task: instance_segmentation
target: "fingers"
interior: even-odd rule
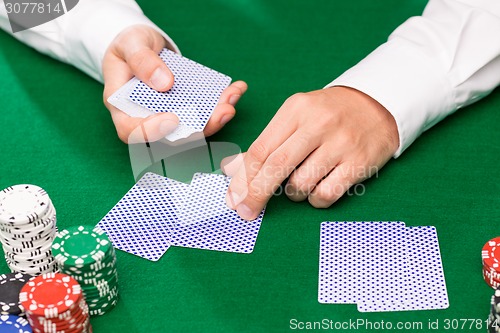
[[[301,152],[292,152],[296,147],[288,147],[280,152],[276,152],[285,141],[293,135],[301,121],[300,112],[295,112],[303,106],[300,102],[300,94],[297,94],[287,99],[268,125],[261,134],[250,147],[244,157],[243,162],[239,169],[233,177],[226,195],[226,203],[229,208],[236,210],[242,218],[250,220],[255,218],[264,206],[267,199],[272,195],[273,189],[277,187],[285,177],[282,176],[287,172],[271,179],[269,183],[263,184],[261,181],[253,186],[251,193],[250,186],[252,182],[270,156],[270,154],[275,154],[270,164],[277,163],[277,166],[283,166],[283,162],[288,163],[294,160],[301,160],[297,157]],[[288,165],[285,167],[293,167],[298,164],[293,165]],[[290,155],[290,161],[286,161]],[[301,159],[306,157],[309,152]]]
[[[225,175],[230,176],[228,177],[233,177],[241,166],[242,166],[245,154],[245,153],[235,155],[224,158],[221,162],[221,169]]]
[[[157,54],[166,46],[166,41],[160,33],[149,27],[140,25],[136,25],[124,30],[113,42],[110,51],[128,65],[130,72],[152,88],[159,91],[167,91],[174,85],[174,76],[167,66]]]
[[[152,50],[149,46],[145,45],[140,49],[133,52],[129,50],[124,51],[125,59],[124,59],[129,65],[131,70],[134,75],[153,89],[160,91],[166,91],[172,88],[174,81],[174,77],[171,71],[159,56],[156,51]]]
[[[247,91],[248,87],[247,83],[246,82],[239,80],[241,81],[236,81],[234,82],[225,89],[222,93],[219,99],[219,104],[223,104],[228,103],[234,106],[238,101],[241,96]]]
[[[127,115],[121,111],[116,109],[112,113],[112,118],[116,128],[119,138],[124,142],[129,144],[145,142],[156,142],[172,132],[177,128],[179,121],[176,115],[172,113],[166,113],[158,114],[145,118],[135,118]]]
[[[289,176],[296,166],[300,164],[318,145],[317,140],[308,137],[305,133],[299,131],[294,133],[277,149],[271,153],[253,179],[248,183],[246,196],[240,200],[242,201],[236,204],[236,209],[238,213],[243,219],[252,220],[256,218],[265,206],[267,202],[284,180]],[[238,196],[242,192],[236,192]],[[249,149],[247,156],[251,153]]]
[[[238,171],[234,175],[229,187],[226,197],[226,204],[232,209],[236,209],[239,203],[247,196],[249,184],[257,174],[271,153],[278,149],[295,130],[295,126],[286,126],[280,121],[276,115],[253,144],[250,147],[244,157],[243,162]]]
[[[102,68],[105,87],[104,88],[104,102],[107,103],[107,99],[116,91],[133,77],[133,74],[130,69],[128,65],[120,58],[114,54],[110,53],[103,59],[103,66]]]
[[[104,98],[104,102],[110,113],[120,140],[126,143],[151,142],[159,140],[173,131],[178,125],[178,118],[172,113],[159,114],[146,118],[137,118],[131,117],[113,106],[107,100],[110,95],[128,81],[132,75],[129,66],[115,55],[110,55],[105,60],[105,64],[103,64],[103,74],[105,79]]]
[[[214,111],[211,117],[204,130],[205,136],[211,136],[217,132],[234,117],[235,113],[236,113],[235,106],[243,94],[247,91],[248,87],[244,81],[236,81],[226,88],[222,93],[220,97],[219,102]]]
[[[310,194],[321,180],[330,173],[339,162],[340,160],[340,155],[331,153],[336,150],[322,146],[310,154],[307,158],[291,175],[286,186],[285,194],[292,200],[297,202],[306,200]]]
[[[348,191],[350,187],[362,180],[356,177],[353,167],[347,163],[344,163],[339,165],[324,179],[319,183],[309,196],[309,201],[311,205],[317,208],[327,208],[337,201],[340,198]]]

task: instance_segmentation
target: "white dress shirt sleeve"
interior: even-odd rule
[[[75,66],[98,81],[102,82],[102,61],[106,50],[112,41],[121,31],[130,26],[140,24],[151,26],[163,35],[172,50],[179,51],[173,40],[147,18],[134,0],[82,0],[70,11],[56,19],[36,27],[13,34],[8,19],[4,1],[0,0],[0,28],[10,33],[16,38],[39,51],[52,57]]]
[[[389,111],[395,118],[399,132],[400,146],[394,157],[398,157],[419,135],[456,110],[480,99],[490,93],[500,82],[500,0],[430,0],[421,16],[411,18],[396,29],[390,36],[387,42],[379,47],[359,63],[347,71],[327,86],[348,86],[363,92],[375,99]]]

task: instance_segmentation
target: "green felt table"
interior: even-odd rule
[[[346,197],[329,209],[317,210],[305,203],[293,203],[284,196],[274,197],[269,203],[254,252],[250,254],[235,254],[173,247],[156,263],[118,251],[121,298],[116,308],[107,315],[91,319],[95,332],[293,332],[290,321],[318,321],[325,319],[341,322],[364,319],[374,322],[427,322],[439,320],[441,332],[446,319],[486,319],[492,292],[481,277],[481,248],[486,241],[500,234],[499,221],[500,216],[498,170],[500,151],[500,94],[496,90],[491,96],[455,114],[428,131],[399,158],[389,162],[376,179],[365,181],[365,195]],[[390,32],[410,16],[420,14],[426,3],[422,0],[348,1],[324,0],[307,1],[291,0],[186,0],[152,1],[140,0],[140,4],[148,16],[172,36],[186,56],[238,79],[246,80],[251,88],[239,104],[236,118],[210,140],[235,142],[246,150],[286,98],[295,92],[319,89],[358,61],[386,39]],[[134,184],[127,148],[117,137],[108,113],[102,102],[102,86],[77,70],[39,54],[1,31],[0,36],[0,187],[23,183],[37,184],[48,191],[57,209],[59,227],[97,223]],[[405,221],[409,226],[434,225],[438,231],[450,303],[447,310],[380,313],[359,313],[354,305],[324,305],[317,302],[319,242],[319,224],[326,220]],[[9,271],[4,261],[0,261],[0,273]],[[466,326],[462,331],[477,331]]]

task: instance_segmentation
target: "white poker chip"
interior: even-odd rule
[[[33,185],[16,185],[0,191],[0,236],[7,264],[12,272],[20,272],[26,274],[35,275],[57,271],[57,266],[51,251],[51,247],[57,231],[56,224],[56,211],[47,193],[40,187]]]
[[[50,205],[50,199],[44,189],[34,185],[22,184],[24,185],[16,185],[5,189],[0,192],[0,223],[17,225],[15,224],[26,224],[38,219],[47,213]]]
[[[32,235],[37,234],[46,229],[50,226],[54,226],[56,223],[56,213],[51,201],[49,203],[49,208],[46,214],[38,219],[28,224],[15,225],[7,224],[0,224],[0,233],[7,233],[13,235]]]

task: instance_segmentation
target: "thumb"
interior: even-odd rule
[[[174,81],[174,76],[170,70],[157,53],[148,47],[144,47],[139,50],[132,53],[126,52],[125,55],[125,60],[129,66],[133,74],[142,81],[152,88],[158,91],[166,91],[172,88]]]

